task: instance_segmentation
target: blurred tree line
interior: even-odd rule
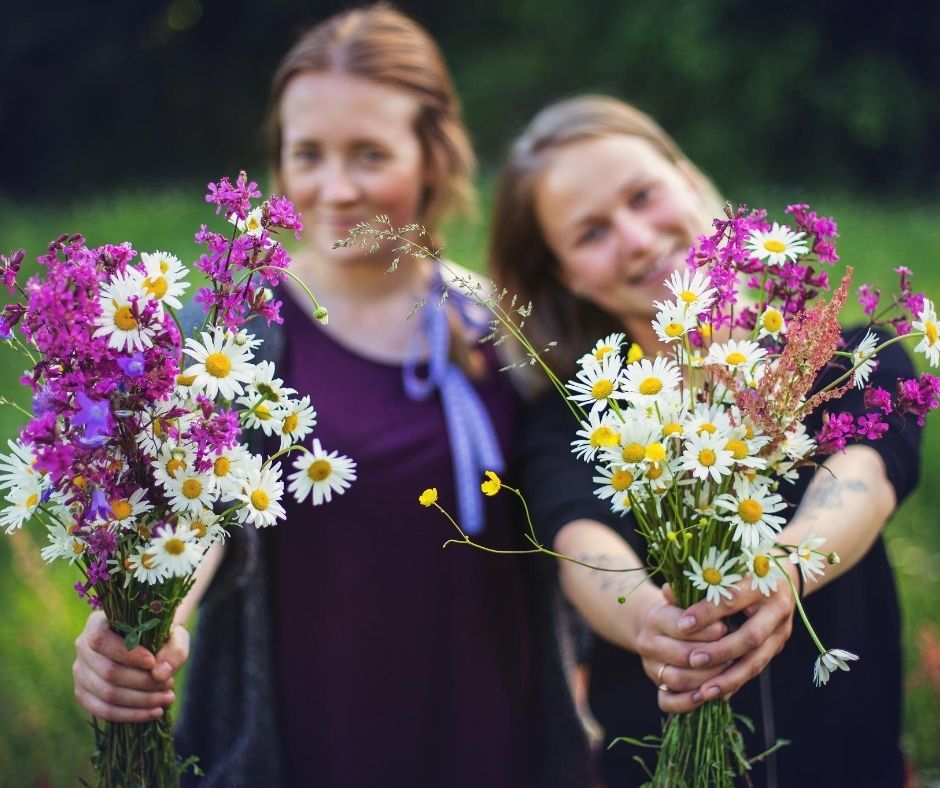
[[[829,184],[878,194],[937,190],[940,160],[940,3],[924,0],[862,5],[855,0],[792,0],[782,3],[730,0],[475,0],[471,3],[435,0],[402,0],[397,5],[427,26],[440,42],[461,91],[467,121],[485,163],[497,162],[508,139],[546,102],[582,91],[608,92],[632,100],[662,122],[696,161],[726,188],[752,183]],[[320,0],[6,0],[0,44],[0,196],[63,200],[101,186],[210,179],[245,166],[260,175],[265,162],[261,130],[269,78],[280,56],[305,27],[352,3]]]

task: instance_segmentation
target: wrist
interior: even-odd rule
[[[623,633],[621,646],[631,651],[638,652],[637,645],[641,632],[650,613],[656,608],[666,604],[661,590],[651,581],[647,580],[627,596],[623,604],[624,610],[622,633]]]

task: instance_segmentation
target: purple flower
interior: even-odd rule
[[[80,409],[71,417],[74,424],[84,427],[84,435],[78,439],[80,444],[91,447],[104,445],[108,438],[108,425],[110,410],[107,401],[93,400],[80,390],[75,397]]]
[[[881,414],[877,412],[873,412],[859,417],[857,421],[857,426],[856,437],[871,440],[879,440],[888,429],[889,425],[883,421]]]
[[[858,289],[858,299],[859,303],[862,307],[865,314],[870,316],[876,311],[880,296],[880,291],[867,284],[861,284]]]
[[[136,352],[130,358],[121,356],[116,361],[125,374],[131,377],[135,377],[144,373],[146,368],[143,352]]]
[[[104,490],[99,487],[93,490],[89,506],[86,510],[86,515],[90,515],[104,519],[109,519],[113,516],[110,504]]]
[[[853,416],[848,411],[836,414],[828,413],[824,414],[822,427],[817,433],[815,438],[821,453],[828,454],[844,451],[847,441],[856,431]]]
[[[890,392],[880,387],[865,388],[864,395],[864,404],[866,408],[878,408],[886,415],[891,413],[893,409],[892,404],[892,398]]]
[[[897,386],[897,412],[902,415],[914,415],[917,419],[917,424],[922,427],[927,413],[937,408],[940,403],[940,378],[924,373],[917,379],[899,380]]]

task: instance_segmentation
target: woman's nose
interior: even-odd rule
[[[357,199],[359,191],[355,181],[344,162],[336,160],[325,162],[320,174],[320,200],[326,204],[341,204],[353,202]]]
[[[624,257],[629,259],[646,254],[654,245],[655,235],[655,230],[647,219],[636,215],[628,211],[622,211],[617,217],[615,223]]]

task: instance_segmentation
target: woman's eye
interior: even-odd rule
[[[303,149],[297,149],[292,152],[292,159],[296,162],[304,164],[308,164],[317,161],[319,157],[319,153],[316,149],[305,148]]]
[[[592,243],[601,240],[605,235],[607,231],[606,225],[600,224],[596,224],[588,227],[582,232],[578,239],[578,243],[579,245]]]
[[[653,193],[653,187],[648,186],[635,190],[630,196],[629,203],[632,208],[640,208],[647,204],[652,199]]]
[[[359,156],[361,161],[367,164],[377,164],[386,160],[387,156],[384,151],[376,148],[367,148],[360,151]]]

